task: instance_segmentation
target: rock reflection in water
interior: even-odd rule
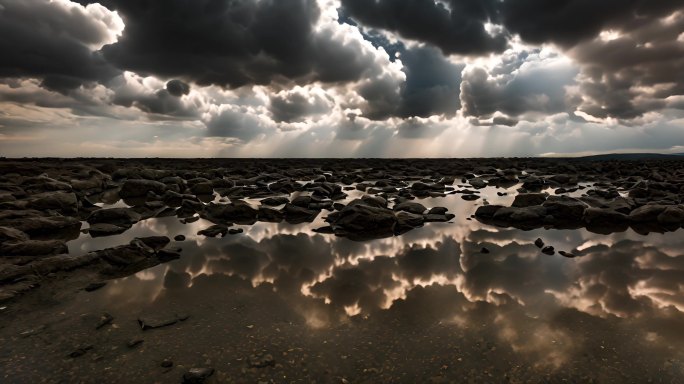
[[[679,233],[653,234],[646,238],[631,232],[602,236],[582,230],[524,232],[512,229],[474,229],[468,226],[447,224],[422,228],[403,236],[363,243],[307,232],[289,233],[278,225],[260,224],[249,230],[247,235],[208,240],[191,233],[203,223],[186,227],[174,220],[160,219],[147,223],[157,233],[186,233],[188,240],[178,243],[184,249],[183,258],[110,284],[106,292],[114,303],[133,297],[139,303],[156,300],[161,295],[170,300],[180,289],[192,290],[197,281],[209,274],[241,279],[253,287],[266,286],[282,297],[315,327],[330,327],[344,321],[347,315],[375,315],[382,311],[405,311],[412,321],[445,322],[467,327],[479,324],[472,316],[485,309],[500,329],[500,336],[522,352],[539,349],[546,339],[571,348],[574,335],[551,325],[573,309],[592,317],[624,319],[623,325],[632,327],[650,340],[684,341],[676,329],[682,325],[684,266],[684,242]],[[533,243],[538,236],[547,243],[575,254],[575,259],[544,255]],[[527,330],[529,318],[541,320]],[[490,250],[489,254],[480,253],[483,246]]]

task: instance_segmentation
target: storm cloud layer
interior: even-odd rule
[[[557,154],[631,150],[684,153],[684,69],[684,0],[643,1],[535,0],[195,0],[99,0],[0,0],[0,151],[5,155],[291,156],[473,156]]]

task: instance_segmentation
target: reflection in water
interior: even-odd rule
[[[82,252],[121,244],[137,236],[184,234],[187,240],[175,243],[183,248],[181,259],[111,282],[100,293],[118,307],[145,306],[159,300],[186,302],[207,295],[222,295],[225,285],[245,290],[274,292],[313,329],[329,329],[357,318],[375,318],[394,327],[406,326],[418,329],[436,324],[448,325],[465,333],[487,334],[536,365],[559,368],[590,348],[603,348],[603,342],[626,343],[670,356],[672,349],[684,345],[684,239],[679,232],[643,236],[631,231],[601,236],[584,230],[522,230],[485,227],[474,221],[465,220],[455,223],[434,223],[397,237],[360,242],[312,232],[324,223],[322,215],[309,226],[265,223],[244,227],[245,234],[216,239],[197,236],[197,232],[211,224],[203,220],[186,225],[171,217],[143,221],[124,234],[100,239],[91,239],[85,235],[69,244],[72,252]],[[446,206],[459,217],[468,217],[474,210],[473,204],[452,195],[429,203]],[[538,236],[558,250],[570,251],[576,258],[544,255],[533,243]],[[481,253],[483,246],[491,252]]]

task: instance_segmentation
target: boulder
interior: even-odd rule
[[[239,200],[236,200],[229,204],[219,204],[211,203],[205,207],[205,214],[207,219],[219,223],[228,223],[251,224],[255,223],[257,219],[258,211],[244,202]]]
[[[124,198],[143,197],[147,196],[148,192],[152,192],[158,195],[163,195],[167,188],[166,184],[152,180],[140,179],[129,179],[124,182],[119,192],[119,197]]]
[[[78,201],[76,195],[71,192],[47,192],[31,196],[27,204],[27,208],[39,210],[43,211],[48,210],[54,210],[67,215],[73,215],[78,213]]]
[[[32,213],[22,217],[0,218],[0,225],[13,228],[26,233],[31,236],[36,235],[47,235],[67,231],[73,231],[77,232],[81,227],[81,221],[73,217],[59,216],[40,216]]]
[[[635,209],[629,214],[629,220],[635,223],[640,223],[657,222],[659,215],[665,211],[669,207],[664,205],[651,204],[645,205]]]
[[[44,256],[66,254],[68,253],[68,249],[66,245],[63,241],[55,240],[48,240],[44,241],[38,240],[24,240],[26,241],[10,242],[6,242],[0,245],[0,256]]]
[[[29,238],[27,234],[21,231],[14,228],[6,227],[0,227],[0,244],[7,242],[19,242],[28,240]]]
[[[195,184],[190,187],[191,192],[196,195],[212,195],[213,193],[213,185],[209,182],[201,182],[196,184]]]
[[[371,206],[359,203],[353,204],[352,202],[340,211],[330,214],[327,219],[332,225],[335,230],[341,229],[347,232],[369,238],[389,236],[393,235],[396,224],[398,220],[393,211],[386,208]]]
[[[205,229],[198,232],[198,235],[202,235],[208,237],[216,237],[220,236],[224,237],[228,232],[228,227],[225,225],[221,224],[217,224]]]
[[[657,222],[662,225],[668,226],[673,225],[681,225],[684,221],[684,206],[669,206],[662,211],[657,217]]]
[[[282,222],[285,216],[282,212],[271,208],[259,207],[257,217],[259,221],[266,222]]]
[[[565,196],[551,196],[541,205],[546,208],[548,214],[553,216],[556,220],[575,221],[581,221],[583,217],[584,211],[588,206],[584,203],[571,197]]]
[[[91,224],[97,224],[101,223],[106,224],[111,224],[119,226],[127,226],[129,227],[141,220],[141,215],[132,209],[130,208],[110,208],[106,209],[100,209],[92,212],[85,221]]]
[[[416,202],[408,201],[394,205],[393,210],[396,211],[402,211],[420,215],[422,215],[427,209],[425,206]]]
[[[91,225],[88,229],[88,232],[93,238],[110,236],[120,234],[127,230],[132,226],[121,226],[113,224],[101,223]]]
[[[545,202],[547,198],[547,194],[537,193],[525,193],[516,195],[511,207],[516,207],[520,208],[541,205]]]
[[[506,208],[500,205],[485,205],[477,208],[475,215],[476,217],[487,218],[493,218],[496,213],[501,209]]]
[[[289,199],[285,197],[270,197],[268,198],[263,199],[259,202],[263,205],[270,206],[277,206],[289,203]]]
[[[314,210],[291,204],[287,203],[283,210],[285,220],[289,223],[296,224],[307,222],[313,222],[316,218],[320,212],[319,210]]]

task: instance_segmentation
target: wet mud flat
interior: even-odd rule
[[[684,162],[675,160],[629,161],[599,161],[552,159],[394,160],[293,160],[29,159],[0,161],[0,365],[4,382],[636,382],[683,382],[684,239]]]

